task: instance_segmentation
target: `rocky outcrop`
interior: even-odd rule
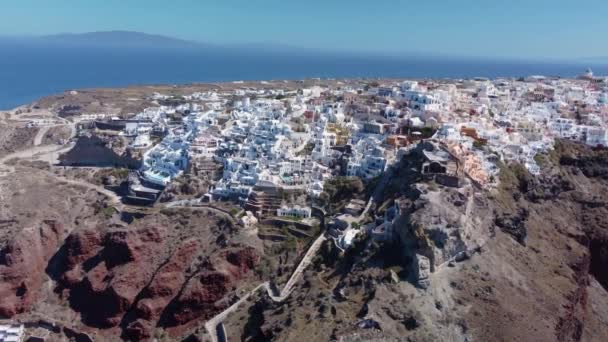
[[[426,289],[430,284],[431,264],[430,260],[426,257],[417,253],[413,259],[413,263],[412,267],[414,271],[414,275],[416,283],[419,287]]]
[[[567,303],[565,307],[565,313],[560,317],[556,326],[556,337],[558,341],[581,341],[582,337],[588,297],[587,288],[589,284],[589,277],[590,259],[588,254],[584,254],[580,261],[571,266],[574,272],[574,277],[576,284],[574,291],[567,295]]]
[[[63,262],[58,265],[61,276],[60,281],[65,285],[69,287],[75,285],[81,281],[84,274],[82,269],[83,263],[96,255],[102,247],[102,236],[98,230],[80,230],[69,235],[66,240],[62,248],[65,254]]]
[[[216,312],[225,307],[227,303],[218,303],[235,285],[242,278],[259,263],[260,258],[253,248],[246,248],[238,250],[224,253],[224,259],[212,266],[204,269],[186,283],[180,295],[173,301],[164,314],[164,325],[169,326],[181,325],[198,318],[208,318],[213,316]]]
[[[422,275],[413,280],[419,285],[424,288],[428,287],[429,279],[428,275],[437,267],[473,250],[484,244],[490,237],[494,222],[492,213],[487,204],[487,200],[482,193],[476,193],[471,185],[464,182],[462,188],[439,187],[433,189],[423,183],[415,184],[419,194],[417,198],[402,201],[399,218],[394,222],[394,229],[399,238],[403,253],[406,260],[411,260],[414,273]]]
[[[59,290],[69,301],[72,308],[81,314],[83,324],[99,328],[119,327],[122,331],[122,337],[129,340],[147,340],[154,336],[156,327],[179,327],[191,321],[210,317],[226,304],[225,297],[249,271],[257,265],[259,257],[253,248],[232,248],[220,253],[213,259],[201,258],[202,242],[195,236],[182,241],[172,238],[166,228],[152,227],[133,228],[122,227],[115,228],[83,229],[73,232],[66,240],[61,249],[55,256],[47,271],[59,284]]]
[[[134,302],[141,289],[149,283],[158,262],[158,251],[162,241],[163,230],[158,228],[144,228],[136,230],[128,230],[121,228],[107,230],[102,237],[95,231],[82,231],[69,237],[64,247],[66,271],[59,278],[62,285],[67,289],[71,306],[81,313],[84,322],[94,326],[109,327],[118,325],[121,321],[122,317]]]
[[[135,340],[145,339],[150,337],[156,323],[161,317],[162,312],[165,308],[178,293],[186,279],[188,269],[191,265],[198,252],[200,245],[196,239],[189,239],[182,243],[164,265],[159,268],[154,277],[147,287],[143,289],[131,317],[128,317],[124,323],[125,329],[124,334],[129,338]]]
[[[39,290],[45,280],[44,271],[48,261],[52,256],[64,237],[64,228],[62,224],[56,221],[45,221],[40,226],[22,229],[0,252],[0,317],[11,317],[26,310],[36,302]]]
[[[239,279],[250,270],[254,268],[260,262],[260,257],[254,249],[249,247],[238,250],[235,250],[224,253],[224,258],[229,264],[227,268],[229,272],[234,279]]]
[[[527,233],[525,222],[529,214],[527,210],[521,207],[516,214],[507,214],[500,216],[495,219],[495,224],[504,232],[511,235],[519,244],[525,245]]]
[[[163,325],[168,326],[178,326],[189,322],[197,318],[207,319],[211,317],[218,311],[225,307],[216,303],[226,295],[231,288],[231,279],[227,274],[215,271],[204,271],[190,279],[186,284],[182,292],[171,304],[167,309]]]

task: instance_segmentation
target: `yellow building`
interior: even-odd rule
[[[327,131],[335,134],[336,136],[336,145],[340,146],[342,145],[346,145],[348,142],[350,135],[350,134],[349,130],[345,127],[341,125],[333,123],[328,123],[326,127]]]

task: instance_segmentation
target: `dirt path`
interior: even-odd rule
[[[41,145],[43,139],[46,134],[52,126],[48,125],[47,125],[40,127],[34,139],[34,146],[38,146]]]
[[[51,128],[58,127],[69,126],[70,130],[71,130],[70,137],[71,138],[75,137],[76,135],[76,128],[74,124],[66,120],[66,123],[60,124],[47,125],[39,126],[39,130],[36,135],[34,139],[34,146],[38,146],[41,145],[44,138],[48,132]],[[64,121],[66,119],[60,118]]]
[[[20,159],[41,160],[49,162],[53,164],[57,161],[58,155],[71,149],[74,146],[70,144],[68,145],[50,145],[36,146],[9,154],[0,158],[0,175],[4,172],[10,173],[15,172],[15,167],[6,163],[13,159]]]
[[[48,175],[52,175],[60,181],[71,185],[84,187],[95,191],[101,194],[106,196],[110,200],[110,204],[116,207],[117,209],[122,210],[123,206],[122,204],[121,197],[112,191],[106,189],[100,186],[84,181],[77,180],[55,175],[55,174],[51,172],[47,172]]]
[[[12,165],[6,163],[13,159],[26,159],[44,161],[52,165],[57,163],[59,155],[70,150],[74,144],[67,145],[48,145],[36,146],[4,156],[0,158],[0,177],[8,177],[16,171],[16,167]],[[123,207],[121,197],[115,194],[115,193],[100,186],[84,181],[68,178],[54,174],[53,172],[41,170],[47,175],[67,184],[84,187],[95,191],[105,196],[110,200],[110,204],[120,209]],[[39,133],[36,138],[45,136]]]
[[[52,165],[57,163],[58,161],[59,154],[69,151],[73,146],[73,144],[63,145],[42,145],[42,140],[51,127],[55,127],[68,125],[70,128],[70,139],[74,138],[77,133],[75,124],[64,118],[50,114],[51,113],[45,110],[45,114],[52,115],[53,119],[63,122],[62,124],[47,125],[41,126],[34,139],[34,146],[23,150],[12,153],[0,158],[0,177],[4,173],[10,173],[15,172],[15,168],[11,165],[7,165],[6,162],[12,159],[24,159],[31,158],[31,160],[40,160],[48,162]],[[8,119],[10,119],[14,116],[16,111],[23,107],[20,107],[8,112]]]
[[[72,146],[47,145],[33,148],[11,154],[4,157],[0,158],[0,177],[9,177],[12,173],[16,172],[15,166],[6,164],[6,162],[12,159],[25,159],[30,158],[33,160],[53,161],[59,154],[72,148]],[[121,198],[113,192],[97,185],[84,181],[72,179],[57,175],[51,171],[39,170],[47,175],[67,184],[84,187],[96,191],[109,198],[111,204],[119,207],[122,206]]]

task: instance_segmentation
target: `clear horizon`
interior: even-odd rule
[[[608,11],[608,2],[592,0],[574,2],[563,0],[551,1],[539,0],[489,4],[481,0],[450,1],[444,4],[389,0],[370,2],[334,1],[327,3],[317,0],[300,3],[270,0],[259,3],[244,0],[210,1],[205,2],[186,0],[169,2],[156,0],[140,1],[126,1],[108,0],[83,3],[71,0],[42,1],[38,0],[22,0],[3,4],[0,34],[5,36],[42,35],[104,31],[135,31],[212,44],[263,44],[335,51],[352,51],[377,54],[426,54],[431,55],[528,59],[571,59],[608,57],[608,46],[599,43],[608,35],[608,28],[603,17]]]

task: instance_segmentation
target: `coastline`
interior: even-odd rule
[[[32,95],[32,100],[7,108],[3,108],[0,100],[0,113],[13,113],[20,109],[50,109],[49,105],[60,100],[67,100],[71,97],[78,97],[85,94],[110,100],[112,96],[125,97],[125,100],[138,101],[144,100],[135,96],[150,95],[155,92],[178,96],[190,94],[197,91],[220,90],[230,91],[239,88],[249,88],[269,89],[276,87],[280,87],[293,90],[299,87],[320,86],[334,86],[340,83],[344,85],[366,82],[397,82],[406,80],[423,81],[442,81],[451,82],[459,80],[488,79],[497,79],[514,80],[520,77],[501,76],[495,77],[479,77],[458,78],[450,77],[367,77],[323,78],[314,77],[298,79],[278,79],[232,80],[212,82],[157,83],[141,84],[136,83],[127,85],[74,88],[66,89],[38,96]],[[547,78],[564,79],[577,79],[573,76],[564,77],[559,76],[547,76]],[[128,95],[132,95],[129,99]]]
[[[0,78],[4,81],[0,88],[0,110],[5,110],[36,101],[41,98],[75,89],[83,89],[144,87],[167,84],[186,86],[190,84],[210,83],[223,84],[241,80],[246,82],[260,80],[291,80],[317,78],[328,79],[377,79],[453,79],[482,77],[493,78],[502,77],[513,78],[539,74],[548,76],[573,77],[590,65],[598,75],[608,74],[608,63],[599,63],[544,61],[530,61],[497,59],[409,57],[398,58],[387,57],[288,55],[274,54],[252,56],[245,59],[240,55],[233,53],[216,53],[177,51],[110,51],[106,49],[76,50],[71,46],[63,49],[43,47],[20,47],[6,50],[0,57]]]

